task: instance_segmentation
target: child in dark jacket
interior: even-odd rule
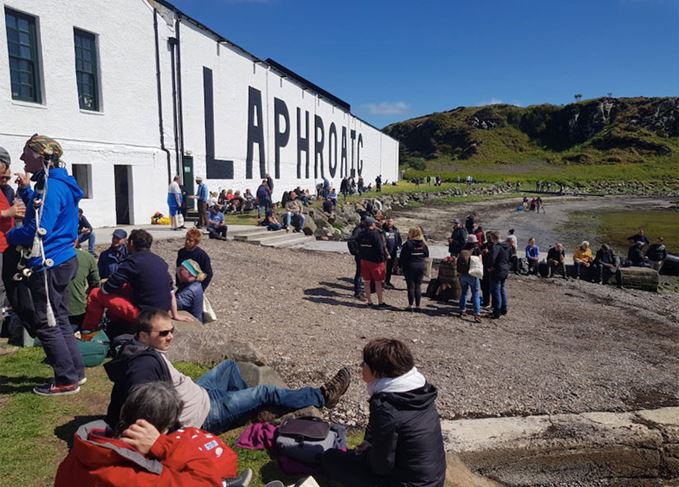
[[[351,451],[328,450],[322,458],[323,469],[330,479],[346,487],[403,487],[416,485],[420,487],[443,487],[445,478],[446,463],[440,422],[435,404],[437,391],[414,366],[413,356],[405,344],[395,339],[379,338],[370,341],[363,350],[362,374],[370,395],[370,416],[363,443]]]

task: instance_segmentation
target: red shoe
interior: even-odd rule
[[[38,395],[45,396],[55,396],[70,395],[78,393],[80,390],[78,383],[73,384],[61,385],[56,385],[52,383],[49,383],[42,386],[37,386],[33,388],[33,392]]]

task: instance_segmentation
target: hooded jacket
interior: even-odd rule
[[[53,260],[55,267],[76,256],[74,242],[78,236],[78,203],[84,194],[73,177],[69,175],[65,168],[49,168],[49,178],[45,177],[45,171],[40,171],[30,179],[35,182],[35,191],[29,187],[20,188],[18,192],[26,207],[26,211],[23,226],[10,230],[7,234],[7,240],[10,245],[20,245],[31,248],[36,234],[36,223],[33,199],[39,196],[37,191],[44,188],[47,179],[47,192],[42,196],[44,206],[40,223],[40,227],[46,231],[43,241],[45,257]],[[41,257],[33,257],[26,264],[31,267],[41,264]]]
[[[493,245],[491,252],[492,260],[490,277],[494,280],[502,280],[506,279],[509,273],[509,261],[511,249],[510,244],[506,242],[502,242]]]
[[[365,437],[370,446],[365,455],[369,469],[374,474],[386,478],[388,487],[443,487],[445,478],[446,461],[440,422],[435,403],[437,391],[433,385],[426,383],[423,387],[405,392],[379,392],[370,397],[370,415]]]
[[[118,421],[121,408],[133,386],[153,381],[171,381],[170,372],[162,356],[152,347],[142,344],[130,335],[121,335],[114,340],[111,347],[114,352],[114,359],[104,365],[108,377],[113,383],[106,419],[107,424],[114,428]]]
[[[55,487],[89,486],[94,487],[112,486],[165,487],[204,487],[208,486],[221,487],[223,478],[235,477],[237,459],[236,454],[217,437],[196,428],[180,429],[170,434],[161,434],[152,446],[147,457],[121,440],[113,437],[103,421],[95,421],[81,426],[74,436],[73,448],[59,466],[54,483]]]

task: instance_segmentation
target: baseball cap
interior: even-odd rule
[[[128,238],[127,237],[127,232],[123,229],[117,229],[113,232],[112,236],[118,239]]]
[[[3,147],[0,147],[0,160],[8,165],[12,164],[11,163],[11,159],[10,155],[7,150]]]
[[[366,216],[365,220],[364,221],[366,225],[371,225],[375,224],[375,220],[374,218],[370,216]]]

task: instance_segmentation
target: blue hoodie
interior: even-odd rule
[[[76,256],[74,244],[78,234],[78,203],[84,194],[73,177],[68,175],[67,171],[62,168],[50,168],[47,194],[45,200],[40,226],[46,230],[46,234],[43,238],[43,242],[46,258],[52,259],[56,267]],[[33,199],[36,193],[29,187],[19,189],[18,194],[26,206],[26,212],[23,226],[12,230],[6,235],[8,243],[15,246],[20,245],[31,249],[36,231],[35,210],[33,206]],[[39,171],[31,179],[36,182],[35,189],[44,187],[45,181],[45,171]],[[27,266],[32,267],[41,265],[41,257],[34,257],[27,262]]]

